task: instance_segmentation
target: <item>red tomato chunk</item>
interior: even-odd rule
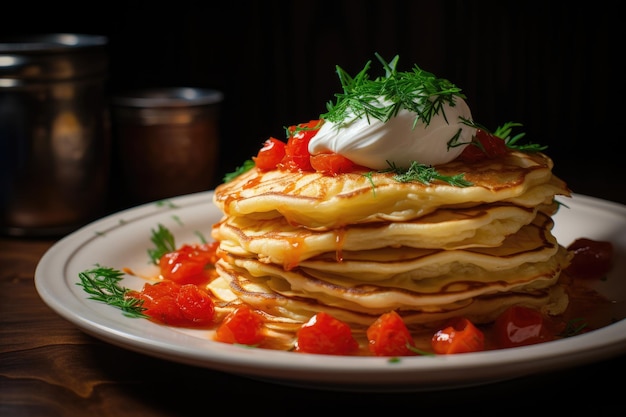
[[[312,167],[315,171],[330,175],[337,175],[343,173],[353,172],[357,166],[350,160],[339,154],[330,152],[328,153],[322,153],[310,156],[310,162]]]
[[[466,318],[458,318],[451,321],[448,326],[436,332],[431,339],[431,344],[435,353],[440,354],[451,354],[473,352],[483,351],[485,347],[484,335],[476,326]]]
[[[497,348],[507,348],[534,344],[554,340],[555,336],[548,328],[543,316],[539,311],[529,308],[521,306],[512,306],[503,312],[496,320],[493,325],[493,337]]]
[[[145,283],[141,292],[128,294],[143,301],[144,313],[155,321],[172,326],[188,327],[205,326],[211,324],[214,316],[214,304],[209,294],[194,284],[187,284],[181,285],[172,281],[164,281],[154,284]]]
[[[197,286],[192,284],[184,284],[181,287],[176,297],[176,303],[185,319],[192,323],[200,325],[204,325],[212,323],[214,314],[214,305],[213,301],[208,293]]]
[[[247,345],[255,345],[261,342],[265,337],[263,331],[264,322],[261,315],[245,305],[241,305],[226,317],[219,326],[216,331],[216,340],[222,342],[231,344],[235,343]]]
[[[409,347],[415,347],[414,341],[401,316],[395,310],[380,316],[367,330],[368,345],[370,352],[376,356],[408,356],[416,354]]]
[[[181,284],[202,284],[211,281],[216,275],[214,265],[217,260],[216,251],[218,242],[201,244],[185,244],[175,251],[167,253],[160,258],[159,265],[162,277],[166,280],[171,280]]]
[[[572,251],[574,255],[570,265],[566,270],[567,274],[574,278],[591,279],[599,279],[605,277],[612,267],[613,247],[610,241],[598,241],[586,238],[579,238],[572,243],[567,247],[568,251]]]
[[[475,162],[487,159],[492,159],[504,155],[509,151],[504,140],[482,129],[477,129],[474,142],[465,147],[459,158],[461,161],[470,162]]]
[[[355,353],[358,349],[358,343],[352,335],[350,327],[341,321],[324,312],[319,312],[300,328],[297,334],[296,351],[306,353],[341,355],[349,355]]]
[[[275,138],[271,137],[264,142],[264,146],[260,149],[256,157],[253,157],[256,167],[261,170],[271,170],[276,169],[277,165],[281,162],[285,155],[285,143]]]
[[[285,149],[285,155],[281,162],[277,165],[277,168],[289,171],[299,172],[314,171],[310,162],[310,155],[308,151],[308,145],[312,137],[316,134],[319,129],[320,124],[320,120],[311,120],[310,122],[298,124],[297,126],[290,126],[288,129],[288,140]]]

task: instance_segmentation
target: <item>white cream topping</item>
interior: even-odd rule
[[[459,97],[455,97],[455,106],[444,103],[441,110],[431,117],[430,122],[426,125],[423,120],[414,121],[418,115],[405,109],[400,110],[396,116],[384,122],[374,118],[363,117],[339,124],[326,121],[315,136],[310,141],[308,147],[309,153],[314,154],[331,151],[340,154],[355,163],[372,169],[381,170],[389,168],[391,163],[398,167],[408,168],[413,161],[432,166],[447,163],[459,156],[467,144],[471,141],[476,129],[463,123],[461,118],[472,120],[470,109],[465,101]],[[461,132],[454,142],[462,145],[450,147],[449,144],[461,130]]]

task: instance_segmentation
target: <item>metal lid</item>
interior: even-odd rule
[[[0,36],[0,53],[48,52],[65,52],[69,49],[92,48],[90,47],[105,46],[108,42],[108,38],[104,36],[94,35],[63,33],[55,33],[51,34],[32,34],[4,36]]]
[[[18,87],[34,82],[49,82],[74,79],[95,76],[106,76],[108,68],[108,59],[105,48],[109,40],[106,36],[62,33],[54,34],[0,36],[0,87]]]
[[[223,101],[223,95],[220,91],[209,89],[185,87],[175,87],[171,88],[154,88],[133,90],[116,94],[112,97],[112,103],[119,106],[149,108],[172,107],[184,107],[215,104]]]

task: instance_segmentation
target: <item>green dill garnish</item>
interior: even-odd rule
[[[566,327],[560,335],[562,337],[571,337],[579,334],[586,329],[588,325],[586,321],[582,318],[576,318],[578,319],[573,319],[567,322]]]
[[[518,143],[525,135],[525,133],[519,133],[511,137],[512,128],[524,126],[520,123],[514,122],[508,122],[501,126],[497,127],[495,131],[493,131],[474,121],[461,117],[462,123],[468,126],[485,131],[503,140],[504,140],[506,146],[510,149],[531,153],[538,152],[545,150],[547,146],[536,144],[535,143],[519,144]],[[449,147],[454,147],[464,145],[465,143],[456,141],[449,143]],[[470,144],[478,147],[484,151],[484,148],[479,141],[474,141]]]
[[[455,135],[447,142],[447,146],[448,150],[457,146],[464,143],[465,142],[460,142],[460,138],[462,131],[460,128]]]
[[[151,229],[152,233],[151,240],[155,246],[155,248],[149,249],[147,251],[149,256],[152,263],[156,265],[160,259],[165,253],[172,252],[176,250],[175,241],[173,234],[165,227],[160,223],[157,230]]]
[[[369,181],[372,186],[373,194],[375,198],[376,195],[376,186],[373,180],[373,172],[370,171],[362,175]]]
[[[406,345],[407,348],[411,351],[420,355],[425,356],[436,356],[436,354],[431,352],[425,351],[424,351],[413,346],[407,342]]]
[[[311,127],[306,123],[296,125],[292,126],[282,126],[285,131],[285,137],[288,139],[296,135],[297,133],[302,132],[318,130],[323,121],[319,120],[315,125]]]
[[[413,161],[408,169],[399,168],[394,164],[387,161],[391,168],[382,172],[394,172],[395,174],[394,179],[399,182],[405,182],[418,181],[427,185],[431,183],[435,180],[439,180],[450,184],[454,186],[463,187],[467,187],[473,185],[472,183],[464,179],[463,180],[464,174],[459,174],[452,176],[440,175],[434,167],[418,163]]]
[[[177,207],[174,203],[169,200],[165,199],[166,200],[160,200],[155,203],[157,207],[178,208]]]
[[[194,233],[199,239],[202,244],[206,244],[208,242],[204,235],[199,231],[194,231]]]
[[[248,171],[254,167],[255,165],[254,161],[251,159],[249,159],[244,161],[244,162],[241,166],[237,167],[235,171],[225,174],[223,178],[223,182],[225,183],[229,182],[240,175]]]
[[[139,299],[125,296],[129,290],[119,285],[124,273],[120,271],[112,268],[100,266],[96,264],[96,268],[84,271],[79,273],[80,282],[76,284],[82,286],[87,293],[91,295],[89,298],[119,308],[125,316],[135,318],[145,318],[148,317],[142,313],[146,309],[142,307],[143,301]]]
[[[496,136],[504,140],[508,148],[530,153],[543,151],[548,148],[545,146],[533,143],[523,144],[517,144],[525,135],[525,133],[520,133],[512,137],[511,138],[512,127],[519,127],[523,126],[522,124],[513,122],[508,122],[498,128],[492,133]]]
[[[438,78],[431,73],[420,69],[416,64],[410,72],[397,72],[396,67],[399,58],[396,54],[389,64],[376,52],[376,56],[385,70],[385,76],[370,79],[368,73],[372,61],[367,62],[365,66],[356,76],[352,77],[337,65],[336,69],[344,92],[335,94],[336,103],[327,102],[327,112],[319,117],[338,124],[345,123],[364,117],[368,119],[374,118],[384,122],[397,115],[402,108],[416,113],[414,125],[420,120],[427,126],[433,116],[442,112],[444,117],[443,109],[444,103],[455,107],[455,97],[465,98],[460,89],[446,79]]]

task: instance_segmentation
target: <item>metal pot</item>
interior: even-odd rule
[[[56,236],[65,234],[98,217],[106,211],[110,159],[110,124],[106,91],[108,61],[106,48],[108,41],[104,36],[73,34],[42,34],[0,39],[0,232],[11,235],[27,235]]]
[[[112,97],[113,136],[115,165],[119,167],[114,174],[115,189],[124,204],[128,206],[211,189],[214,184],[219,147],[219,112],[223,94],[218,90],[190,87],[166,87],[162,88],[147,88],[117,93]]]

